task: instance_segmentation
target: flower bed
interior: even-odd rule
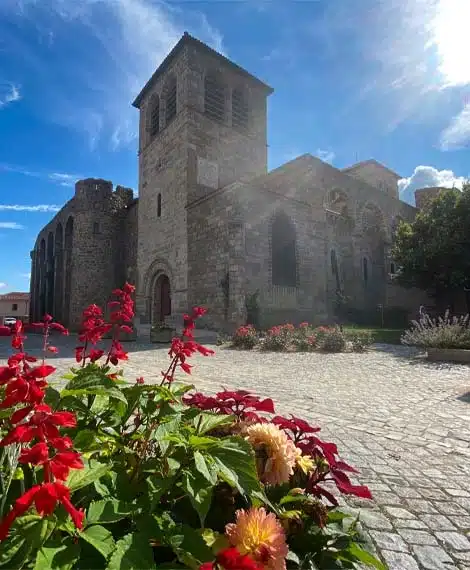
[[[372,335],[367,331],[343,330],[335,326],[329,327],[323,326],[315,327],[305,322],[296,327],[292,324],[277,325],[271,328],[263,334],[259,332],[251,325],[242,326],[237,329],[232,338],[232,347],[246,349],[252,349],[256,347],[262,350],[273,351],[308,352],[308,351],[341,352],[349,351],[362,352],[373,343]]]
[[[412,321],[411,328],[405,332],[401,339],[402,343],[409,346],[414,346],[426,349],[428,359],[432,361],[449,361],[466,363],[470,362],[470,326],[469,315],[458,317],[451,317],[447,310],[444,316],[432,319],[428,315],[424,315],[419,321]]]
[[[172,339],[169,367],[161,373],[161,383],[149,384],[142,378],[126,382],[120,365],[129,358],[119,341],[120,331],[129,332],[133,311],[133,286],[126,284],[122,290],[115,290],[110,323],[104,321],[102,309],[93,304],[85,310],[76,355],[77,366],[66,375],[67,384],[60,392],[46,382],[56,369],[44,362],[48,352],[58,352],[50,343],[50,330],[68,332],[48,315],[33,327],[44,333],[44,358],[38,359],[26,353],[21,323],[14,328],[12,339],[14,353],[0,370],[0,446],[1,452],[0,567],[54,570],[80,568],[116,570],[123,569],[263,570],[353,568],[365,563],[380,568],[385,567],[361,546],[355,522],[337,508],[337,493],[370,499],[369,488],[352,483],[349,475],[357,471],[339,458],[336,445],[318,438],[319,428],[298,418],[276,416],[272,399],[263,399],[244,391],[223,391],[213,396],[204,395],[174,381],[177,372],[191,373],[190,357],[196,353],[208,356],[214,353],[193,339],[194,320],[206,312],[197,306],[186,318],[182,337]],[[113,337],[108,353],[97,347],[98,341],[111,330]]]

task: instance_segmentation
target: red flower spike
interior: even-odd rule
[[[19,458],[19,463],[29,463],[35,465],[39,465],[45,463],[49,458],[49,453],[47,444],[44,442],[39,442],[29,449],[23,449]]]
[[[4,367],[0,367],[0,385],[2,385],[9,381],[16,376],[16,372],[14,369],[9,366],[2,366]]]
[[[65,481],[69,475],[70,469],[82,469],[84,465],[79,453],[72,451],[58,452],[50,462],[50,469],[55,478],[62,481]]]
[[[56,368],[52,366],[48,365],[42,365],[37,367],[30,370],[27,375],[27,378],[34,379],[44,378],[50,375],[56,371]]]
[[[70,335],[69,334],[69,331],[62,325],[59,323],[53,322],[49,325],[51,329],[59,331],[62,334],[66,336]]]

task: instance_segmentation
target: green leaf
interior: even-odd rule
[[[8,539],[0,543],[0,568],[4,568],[7,570],[21,570],[30,557],[32,551],[38,550],[48,538],[56,526],[56,517],[45,518],[35,515],[27,515],[17,519],[13,526],[13,531]]]
[[[199,515],[202,527],[204,526],[204,522],[211,504],[212,497],[213,485],[208,484],[207,480],[198,472],[187,472],[183,480],[183,486],[189,497],[193,506]]]
[[[200,414],[194,418],[193,423],[197,430],[198,435],[203,435],[209,431],[221,426],[230,425],[233,423],[234,419],[232,416],[217,414],[205,413]]]
[[[208,437],[192,435],[189,438],[189,445],[195,448],[200,449],[208,449],[212,447],[217,441],[214,437]]]
[[[50,386],[49,385],[46,389],[45,394],[45,403],[50,406],[53,410],[57,409],[58,406],[61,398],[60,392]]]
[[[239,490],[239,492],[245,495],[250,495],[256,491],[261,491],[260,483],[258,479],[253,448],[248,442],[238,437],[229,437],[218,440],[216,445],[210,449],[210,454],[214,459],[219,469],[220,475],[230,484]]]
[[[155,570],[155,565],[153,555],[153,551],[148,541],[142,536],[137,533],[127,535],[117,542],[115,549],[108,563],[107,570]]]
[[[131,505],[122,501],[115,499],[111,499],[107,500],[93,501],[88,508],[86,518],[87,524],[102,523],[113,523],[125,518],[131,513],[133,509]]]
[[[27,543],[31,545],[32,548],[37,549],[47,540],[53,531],[57,523],[57,519],[53,516],[43,518],[43,517],[36,515],[26,515],[16,520],[14,527],[25,539]]]
[[[370,566],[374,567],[378,570],[387,570],[387,567],[379,560],[373,555],[367,551],[363,549],[355,542],[351,542],[349,546],[347,551],[347,555],[342,551],[339,557],[348,560],[355,561],[359,561]]]
[[[48,542],[44,544],[37,554],[35,563],[34,570],[70,570],[75,567],[80,553],[80,547],[78,543],[75,543],[71,537],[67,537],[63,542],[57,540]]]
[[[213,485],[217,482],[217,469],[214,468],[213,463],[209,466],[204,457],[197,449],[194,453],[195,466],[197,470],[207,481]]]
[[[111,532],[104,527],[99,525],[94,525],[88,527],[80,533],[80,539],[81,538],[90,544],[99,552],[103,555],[106,561],[115,548],[115,543]]]
[[[66,484],[70,489],[73,492],[94,482],[104,475],[110,470],[111,466],[107,464],[103,464],[95,461],[84,462],[86,466],[80,470],[75,470],[71,471],[67,480]]]
[[[180,416],[177,416],[166,422],[162,423],[157,427],[153,433],[153,439],[157,441],[160,447],[162,454],[165,454],[169,446],[171,441],[169,436],[175,437],[181,422]]]
[[[191,567],[199,566],[201,563],[209,561],[214,558],[212,551],[207,545],[200,533],[191,527],[186,525],[179,525],[174,529],[170,530],[169,542],[181,563],[186,564]]]
[[[127,405],[127,401],[122,391],[116,386],[115,382],[108,377],[101,369],[95,367],[91,369],[85,368],[79,371],[73,379],[69,381],[65,388],[61,392],[62,397],[88,395],[98,395],[107,396],[122,401]]]
[[[79,450],[84,451],[91,447],[95,441],[96,433],[94,430],[88,429],[81,429],[77,434],[74,439],[74,447]]]

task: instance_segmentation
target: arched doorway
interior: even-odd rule
[[[165,318],[171,314],[171,299],[170,282],[168,276],[161,273],[155,281],[153,296],[153,309],[152,322],[154,323],[163,322]]]

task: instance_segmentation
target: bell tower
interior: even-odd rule
[[[267,98],[272,91],[270,87],[202,42],[185,33],[144,87],[133,104],[140,112],[139,141],[139,199],[138,280],[137,312],[142,324],[149,325],[155,318],[155,304],[162,305],[155,285],[162,274],[169,278],[171,315],[166,315],[165,320],[187,311],[188,276],[187,265],[188,261],[187,206],[238,180],[267,174],[267,134],[266,130]]]

